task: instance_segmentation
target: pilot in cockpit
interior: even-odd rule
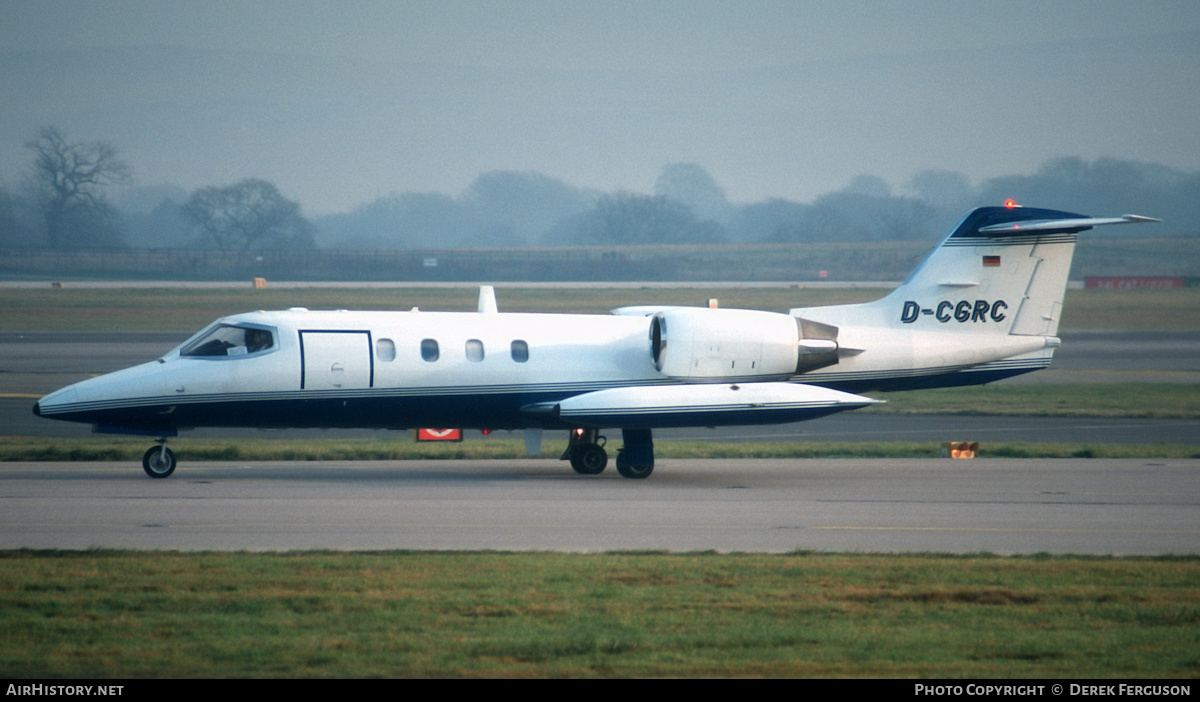
[[[272,344],[272,337],[271,333],[265,330],[251,328],[246,330],[245,338],[247,353],[252,353],[269,348]]]
[[[272,332],[264,329],[248,328],[230,325],[220,325],[181,350],[180,355],[188,357],[239,356],[251,354],[271,348],[274,344]]]

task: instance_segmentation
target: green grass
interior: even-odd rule
[[[68,288],[60,289],[22,289],[0,288],[0,331],[158,331],[193,332],[220,316],[262,309],[284,309],[297,306],[315,309],[394,310],[406,311],[415,307],[429,311],[473,311],[478,307],[476,288],[346,289],[311,288],[255,290],[251,288],[193,289],[160,288],[145,290]],[[654,288],[589,290],[571,289],[502,288],[496,293],[501,311],[511,312],[605,313],[619,306],[648,304],[704,306],[713,297],[723,306],[785,311],[794,306],[870,300],[885,295],[887,290],[826,290],[787,288],[757,289]]]
[[[1196,557],[1118,558],[799,554],[794,555],[621,553],[583,555],[503,553],[224,553],[0,552],[0,669],[7,678],[294,677],[694,677],[698,676],[998,678],[1194,678],[1200,674],[1200,562]]]
[[[1158,290],[1068,290],[1064,300],[1061,325],[1061,330],[1161,330],[1194,331],[1200,329],[1200,286],[1180,289]]]
[[[474,311],[477,294],[473,288],[346,289],[318,288],[253,290],[248,284],[243,288],[213,289],[97,289],[71,288],[69,283],[64,289],[26,289],[0,288],[0,331],[196,331],[219,316],[261,309],[283,309],[295,306],[325,309],[408,310],[415,306],[425,310]],[[785,311],[791,308],[870,301],[886,295],[887,289],[830,289],[797,287],[734,289],[680,287],[671,289],[568,289],[502,288],[496,293],[501,311],[601,313],[626,305],[706,305],[709,298],[717,298],[722,307]],[[1125,329],[1132,330],[1173,329],[1200,330],[1200,288],[1168,290],[1069,290],[1064,305],[1063,330]]]
[[[415,443],[401,434],[391,438],[367,439],[271,439],[237,440],[181,438],[170,443],[180,461],[321,461],[382,460],[525,459],[524,440],[497,436],[451,444]],[[655,455],[659,459],[812,458],[934,458],[942,456],[940,442],[809,442],[787,441],[716,442],[656,440]],[[147,438],[113,437],[75,438],[29,437],[0,437],[0,462],[57,461],[112,461],[137,463],[151,443]],[[1033,458],[1093,457],[1098,458],[1200,458],[1200,447],[1189,445],[1017,442],[983,443],[978,457]],[[540,457],[558,459],[565,447],[565,441],[546,440]]]
[[[995,385],[869,394],[878,399],[886,400],[886,404],[872,406],[856,411],[873,413],[1085,417],[1187,418],[1192,419],[1200,418],[1200,385],[1191,384],[1139,383],[1094,383],[1078,384]]]

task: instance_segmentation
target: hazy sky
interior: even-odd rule
[[[532,169],[582,187],[649,191],[662,165],[692,161],[707,168],[736,202],[776,196],[805,200],[842,186],[858,173],[883,176],[896,190],[921,169],[958,170],[975,179],[1032,170],[1053,156],[1118,157],[1200,171],[1200,3],[1195,0],[985,2],[908,0],[893,2],[578,2],[454,1],[422,2],[1,0],[0,57],[11,72],[40,76],[33,85],[0,76],[0,183],[13,184],[29,155],[19,146],[42,124],[55,123],[75,137],[115,142],[130,161],[140,185],[172,182],[189,189],[255,175],[272,180],[310,212],[341,211],[392,191],[458,192],[482,171]],[[46,69],[62,51],[154,47],[159,54],[133,53],[128,75],[101,60],[94,92]],[[63,73],[74,72],[79,56],[63,60]],[[161,59],[163,75],[142,63]],[[238,56],[252,76],[237,75]],[[205,50],[179,59],[178,49]]]
[[[481,0],[368,1],[266,0],[204,1],[5,0],[0,11],[0,47],[6,50],[144,45],[166,45],[225,50],[255,50],[328,56],[349,56],[393,62],[421,62],[513,68],[609,69],[663,73],[721,70],[966,46],[982,48],[1074,38],[1103,38],[1200,29],[1200,10],[1194,0],[1055,0],[971,2],[966,0],[826,1],[673,1],[609,2]]]

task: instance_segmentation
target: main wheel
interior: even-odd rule
[[[174,453],[165,446],[154,446],[146,451],[142,461],[144,470],[149,477],[158,479],[170,477],[177,465]]]
[[[632,479],[644,479],[650,476],[654,468],[653,464],[647,465],[634,465],[626,464],[619,460],[617,461],[617,470],[622,477]]]
[[[574,447],[570,459],[571,466],[577,473],[587,475],[595,475],[601,473],[606,467],[608,458],[605,450],[597,444],[581,444]]]

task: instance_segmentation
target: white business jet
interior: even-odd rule
[[[579,474],[600,474],[609,462],[601,430],[619,427],[624,441],[615,465],[625,478],[648,478],[654,467],[652,432],[654,428],[782,423],[809,419],[876,403],[858,392],[981,384],[1046,367],[1060,341],[1056,336],[1076,234],[1096,226],[1159,221],[1134,215],[1100,218],[1013,205],[976,209],[964,217],[907,280],[886,297],[870,303],[793,309],[786,313],[693,307],[626,307],[605,315],[499,313],[491,287],[481,288],[478,312],[264,310],[221,318],[158,360],[68,386],[41,399],[32,410],[41,417],[94,424],[95,431],[160,437],[143,458],[144,471],[153,478],[169,477],[177,463],[165,440],[193,427],[374,428],[454,427],[527,431],[527,443],[539,446],[541,429],[566,429],[571,437],[564,457]]]

